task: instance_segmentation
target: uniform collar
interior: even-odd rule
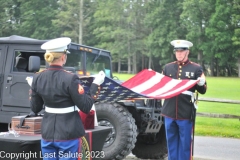
[[[63,69],[63,67],[59,65],[50,65],[48,69],[60,69],[58,70]]]
[[[179,65],[185,65],[189,63],[189,59],[188,59],[184,62],[179,62],[177,61],[175,62]]]

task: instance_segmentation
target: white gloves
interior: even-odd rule
[[[26,77],[26,79],[30,87],[32,85],[33,77],[28,77],[30,76]]]
[[[198,80],[199,80],[197,84],[200,86],[203,86],[205,83],[205,78],[198,77],[197,81]]]
[[[101,85],[104,81],[105,77],[105,73],[102,71],[101,71],[95,76],[95,80],[94,78],[93,83],[98,84],[96,85]]]

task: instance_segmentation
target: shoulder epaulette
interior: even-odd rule
[[[35,73],[38,74],[47,70],[48,69],[45,69],[41,70]]]
[[[74,74],[75,73],[71,73],[73,72],[66,70],[62,70],[70,74]]]
[[[166,65],[174,64],[178,62],[176,61],[168,63]]]
[[[194,65],[200,66],[200,64],[190,61],[189,62]]]

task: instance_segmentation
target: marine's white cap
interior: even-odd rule
[[[67,46],[71,43],[71,39],[67,37],[61,37],[63,38],[59,38],[53,39],[44,43],[43,45],[42,43],[41,49],[46,50],[47,54],[49,52],[64,52],[68,54],[69,53],[67,49],[69,48]]]
[[[191,41],[183,40],[173,40],[172,42],[171,40],[171,45],[175,46],[174,47],[174,49],[188,49],[193,46],[193,43],[189,42]]]

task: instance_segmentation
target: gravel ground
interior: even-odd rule
[[[135,156],[131,154],[124,159],[122,160],[151,160],[149,159],[140,159],[135,157]],[[162,160],[167,160],[167,158],[166,158]]]
[[[132,156],[128,156],[124,159],[122,160],[151,160],[149,159],[140,159]],[[194,158],[194,160],[214,160],[212,159],[207,159],[203,158],[205,159],[201,158]],[[164,160],[168,160],[166,157]]]
[[[135,156],[131,154],[124,159],[122,160],[151,160],[149,159],[140,159],[135,157]],[[194,160],[214,160],[212,159],[200,158],[194,157]],[[165,159],[162,160],[168,160],[167,156]]]

